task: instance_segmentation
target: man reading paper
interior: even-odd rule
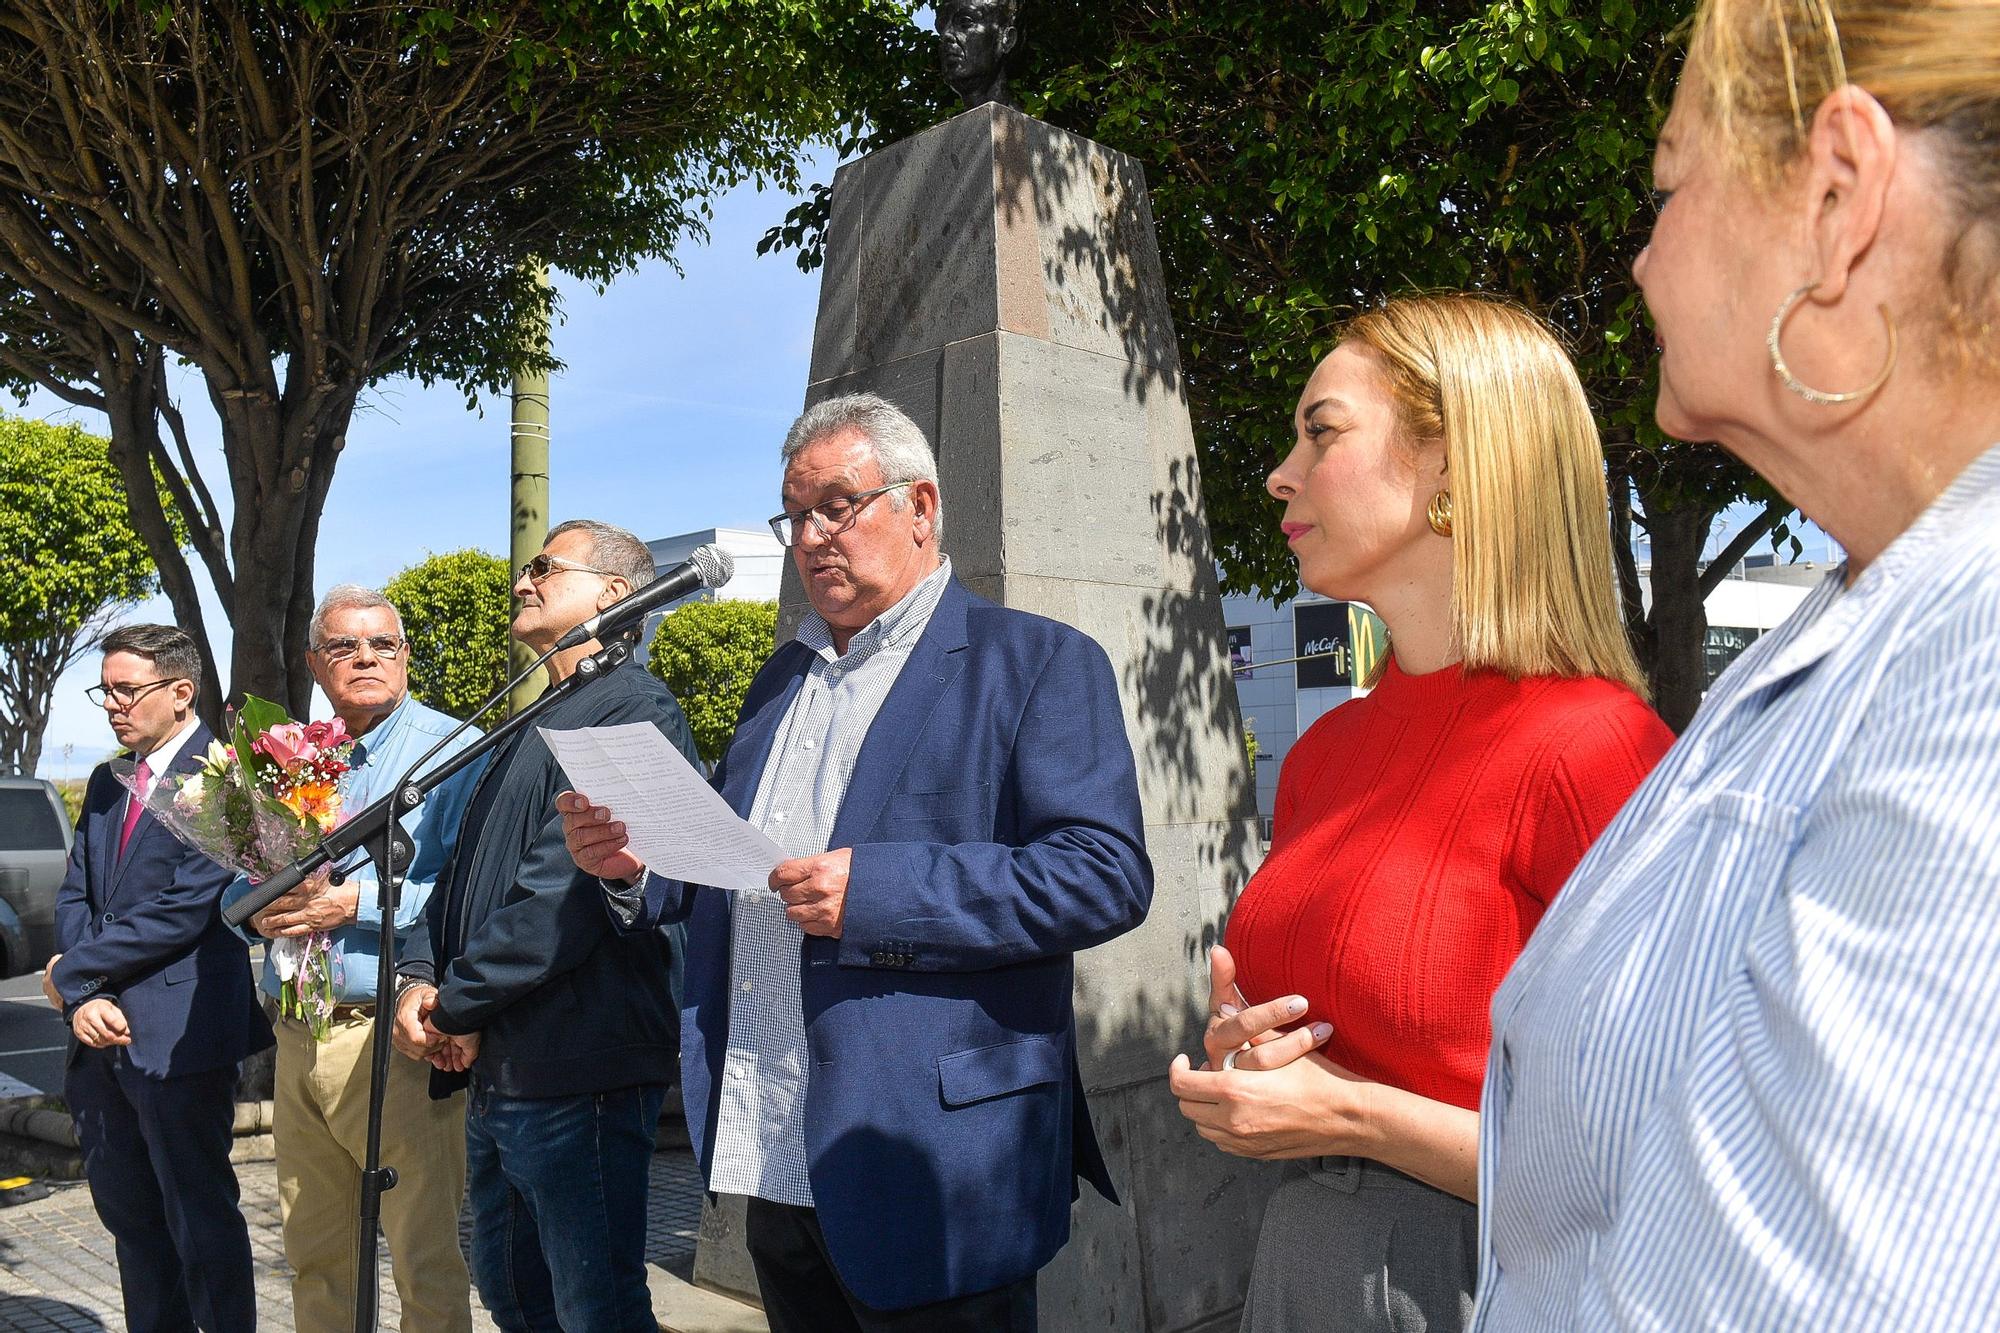
[[[1134,768],[1111,668],[1101,648],[1077,630],[973,597],[940,554],[941,504],[932,451],[915,423],[882,399],[857,394],[816,405],[795,422],[784,445],[784,513],[771,522],[802,576],[812,611],[753,681],[717,781],[726,800],[791,856],[770,873],[771,896],[713,892],[647,874],[609,813],[568,792],[558,799],[577,865],[604,879],[611,916],[629,930],[684,917],[688,923],[682,1074],[688,1125],[711,1190],[749,1195],[747,1240],[773,1330],[1015,1330],[1035,1328],[1035,1276],[1066,1240],[1077,1177],[1114,1196],[1080,1088],[1071,997],[1073,954],[1140,923],[1153,891]]]

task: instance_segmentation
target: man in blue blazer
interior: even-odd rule
[[[988,603],[957,584],[939,550],[942,511],[931,450],[915,423],[882,399],[859,394],[816,405],[795,423],[785,443],[784,511],[771,526],[791,550],[813,611],[755,677],[717,781],[727,801],[791,856],[770,873],[771,894],[731,894],[647,876],[610,813],[569,792],[560,797],[572,856],[606,883],[608,909],[629,930],[687,919],[682,1081],[688,1124],[711,1190],[749,1195],[747,1240],[773,1330],[1015,1330],[1035,1328],[1035,1275],[1066,1241],[1078,1177],[1116,1201],[1081,1090],[1071,997],[1073,952],[1111,939],[1142,921],[1152,893],[1134,765],[1111,668],[1100,647],[1072,627]]]
[[[126,1322],[132,1333],[236,1332],[256,1326],[250,1243],[229,1158],[234,1118],[233,1089],[240,1059],[272,1043],[271,1029],[256,1000],[245,942],[220,921],[219,900],[233,873],[182,844],[115,780],[107,763],[93,771],[57,908],[58,953],[45,971],[44,986],[73,1029],[64,1093],[73,1114],[95,1209],[116,1243]],[[100,684],[91,690],[146,788],[196,769],[213,736],[193,713],[202,663],[192,638],[173,626],[119,628],[105,639]]]

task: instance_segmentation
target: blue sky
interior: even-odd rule
[[[646,264],[601,293],[558,275],[563,321],[554,332],[555,350],[569,367],[552,382],[551,516],[601,518],[651,538],[713,526],[756,526],[778,509],[778,445],[804,394],[819,278],[799,272],[789,253],[758,257],[755,242],[788,210],[790,197],[744,187],[718,200],[709,243],[682,252],[683,277],[664,263]],[[473,547],[504,555],[508,544],[509,404],[505,396],[483,401],[483,415],[467,411],[459,391],[398,380],[369,392],[353,421],[325,510],[315,581],[320,590],[342,581],[378,586],[425,554]],[[59,683],[40,768],[44,777],[82,776],[114,747],[102,715],[81,694],[98,676],[94,654]],[[220,502],[228,501],[216,426],[197,375],[183,371],[179,386],[202,468]],[[74,420],[103,433],[103,418],[39,393],[20,406],[0,398],[0,407],[22,414]],[[131,612],[131,620],[170,620],[168,603],[159,598]],[[831,156],[813,163],[814,179],[831,179]],[[211,604],[211,633],[226,626]]]

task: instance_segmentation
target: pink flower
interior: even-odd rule
[[[313,722],[305,727],[305,739],[323,752],[334,750],[352,740],[346,731],[344,723],[340,718],[336,717],[328,720]]]
[[[295,722],[286,722],[272,727],[254,740],[251,749],[270,758],[282,769],[289,769],[296,763],[310,761],[318,757],[320,746],[310,739],[305,726]]]

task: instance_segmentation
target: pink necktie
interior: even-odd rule
[[[151,786],[152,776],[148,763],[142,759],[137,763],[134,774],[134,789],[128,797],[128,807],[123,823],[118,855],[122,859],[129,844]]]

